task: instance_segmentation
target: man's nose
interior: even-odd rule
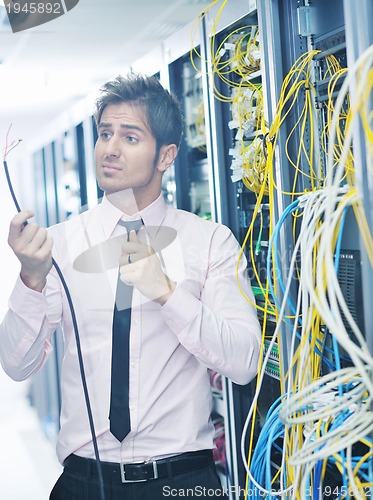
[[[110,140],[106,144],[106,156],[109,157],[114,157],[116,158],[120,156],[120,153],[119,140],[116,136],[112,136]]]

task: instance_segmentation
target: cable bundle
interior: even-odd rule
[[[290,429],[289,438],[290,456],[288,460],[288,470],[292,478],[291,483],[302,499],[306,497],[306,493],[312,483],[315,491],[322,491],[323,472],[317,469],[321,466],[324,470],[330,457],[336,458],[338,453],[343,452],[340,456],[340,470],[343,484],[358,498],[362,498],[361,491],[362,482],[352,464],[353,445],[360,441],[365,441],[370,447],[372,443],[366,438],[373,429],[373,421],[371,412],[372,396],[371,383],[367,386],[366,382],[368,377],[372,378],[372,371],[373,367],[365,368],[363,376],[357,368],[353,367],[335,371],[311,383],[302,390],[289,396],[283,405],[280,414],[280,419]]]
[[[352,466],[352,460],[346,465],[346,457],[352,457],[352,446],[359,441],[369,443],[367,436],[373,431],[373,421],[371,411],[373,382],[372,378],[373,360],[360,333],[360,345],[353,344],[339,316],[344,307],[339,285],[329,280],[329,268],[326,276],[322,255],[324,246],[335,245],[331,254],[338,253],[342,231],[335,231],[339,238],[334,239],[322,228],[331,192],[327,189],[303,195],[290,206],[276,228],[270,242],[271,256],[278,255],[277,241],[282,226],[293,211],[303,209],[302,223],[292,256],[286,285],[278,272],[278,280],[284,296],[282,303],[278,303],[279,320],[262,365],[255,398],[246,423],[242,441],[242,454],[245,458],[244,437],[259,394],[271,348],[278,336],[285,309],[289,305],[293,311],[291,348],[289,355],[289,372],[282,378],[286,384],[283,388],[284,395],[275,413],[269,413],[252,456],[251,467],[247,469],[249,480],[249,491],[255,489],[262,494],[276,490],[280,497],[286,490],[287,498],[302,498],[311,485],[317,492],[322,486],[326,465],[330,456],[334,458],[334,463],[342,463],[341,480],[348,488],[352,488],[356,496],[361,484],[358,468]],[[335,365],[331,373],[320,378],[320,363],[322,355],[320,348],[322,342],[320,324],[325,322],[329,328],[333,325],[323,318],[324,311],[316,307],[317,296],[315,290],[320,289],[330,294],[333,286],[339,298],[338,307],[333,308],[333,320],[338,322],[338,342],[345,347],[354,363],[353,367],[345,368]],[[341,230],[346,206],[357,201],[356,191],[344,186],[338,190],[336,209],[332,213],[335,225]],[[289,301],[289,292],[298,256],[303,264],[300,269],[297,302]],[[270,459],[273,446],[283,448],[282,465],[273,478],[271,474],[272,463]],[[323,280],[317,274],[317,266],[324,270]],[[335,359],[339,360],[338,347],[335,343]],[[332,272],[337,271],[337,263],[333,259]],[[263,442],[266,442],[266,462],[264,458]],[[329,308],[327,320],[331,314],[330,302],[325,301]],[[281,444],[274,444],[280,436],[282,440]],[[274,297],[273,285],[270,280],[270,288]],[[340,459],[334,457],[343,450]],[[320,471],[320,461],[326,463]],[[324,242],[314,240],[319,238],[325,238]]]
[[[264,305],[256,306],[262,314],[263,334],[266,343],[254,398],[245,424],[241,442],[241,452],[248,476],[248,497],[255,498],[320,498],[333,495],[337,498],[366,498],[367,489],[373,485],[372,441],[368,436],[373,430],[372,407],[372,380],[373,360],[363,335],[349,309],[338,280],[342,236],[347,213],[353,211],[370,261],[373,266],[373,240],[356,183],[352,145],[353,130],[358,118],[364,131],[368,170],[373,173],[373,126],[371,105],[373,76],[373,48],[369,49],[350,70],[343,69],[335,56],[327,56],[320,86],[328,90],[325,108],[315,106],[318,91],[314,76],[318,68],[314,61],[316,50],[305,53],[296,61],[284,80],[274,118],[270,124],[264,122],[262,85],[253,83],[252,77],[259,67],[260,57],[251,58],[247,55],[259,50],[254,29],[247,26],[232,31],[217,45],[215,34],[225,0],[220,7],[212,28],[210,59],[213,93],[217,99],[231,104],[232,118],[228,127],[237,130],[232,150],[232,181],[241,180],[247,189],[255,194],[256,201],[241,250],[240,259],[246,247],[259,292],[264,299]],[[271,407],[254,448],[253,441],[256,408],[265,372],[275,342],[279,344],[281,397]],[[288,192],[278,190],[274,165],[279,136],[291,114],[293,126],[287,132],[284,152],[291,167],[292,189]],[[264,203],[269,205],[270,214],[267,280],[262,284],[255,262],[262,234]],[[286,224],[292,226],[292,253],[285,263],[283,236]],[[290,202],[280,215],[278,223],[274,227],[274,209],[279,195],[290,196]],[[280,332],[284,324],[290,338],[285,340],[290,352],[283,353]],[[277,321],[272,337],[266,332],[268,315]],[[252,418],[251,438],[247,460],[245,438]],[[339,489],[333,492],[328,481],[332,475]],[[222,92],[220,82],[224,83],[229,92]],[[203,11],[203,17],[216,1]]]
[[[372,406],[373,374],[373,358],[364,338],[348,308],[338,280],[338,258],[346,213],[349,207],[353,209],[371,258],[371,237],[351,169],[351,149],[353,125],[359,116],[364,125],[366,153],[370,169],[372,165],[371,115],[367,96],[371,96],[373,51],[372,46],[349,71],[338,97],[329,127],[328,172],[325,188],[304,194],[287,207],[272,233],[267,274],[269,278],[269,288],[279,311],[279,320],[271,342],[277,340],[281,321],[285,319],[292,328],[291,347],[288,360],[289,370],[284,376],[283,394],[275,413],[269,413],[267,419],[271,419],[271,427],[264,426],[258,442],[266,448],[266,460],[259,460],[265,454],[255,447],[251,459],[251,466],[247,466],[249,492],[255,487],[262,496],[266,494],[280,498],[317,498],[333,493],[327,481],[331,469],[340,476],[335,498],[368,498],[373,484],[372,441],[369,437],[373,430]],[[294,240],[294,248],[288,271],[287,282],[281,275],[278,240],[283,226],[289,217],[295,213],[299,215]],[[332,335],[335,364],[329,364],[330,372],[321,377],[320,366],[323,355],[324,334],[320,325],[325,326]],[[355,91],[356,101],[349,114],[343,134],[343,145],[337,132],[351,81],[357,76]],[[248,421],[253,413],[263,379],[264,368],[268,360],[269,346],[261,369],[254,401],[249,413]],[[276,472],[268,457],[275,446],[282,450],[281,464]],[[293,276],[298,279],[298,291],[296,301],[289,296]],[[348,353],[351,366],[341,367],[340,346]],[[274,284],[271,278],[273,268],[283,300],[279,302]],[[245,461],[244,437],[248,426],[247,422],[241,445],[242,456]],[[294,318],[283,317],[287,307],[292,310]],[[338,143],[338,162],[335,161],[335,143]],[[351,180],[352,186],[344,185],[345,176]],[[275,442],[274,437],[281,438],[281,443]],[[297,269],[297,260],[302,263]]]

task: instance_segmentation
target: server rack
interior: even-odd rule
[[[214,187],[217,179],[216,164],[212,148],[216,135],[215,124],[211,115],[211,103],[209,93],[208,69],[203,61],[207,43],[205,27],[203,23],[193,34],[194,46],[189,46],[190,26],[184,31],[185,35],[184,42],[180,42],[181,38],[179,33],[177,38],[178,44],[174,44],[174,37],[166,41],[165,46],[173,48],[168,55],[168,77],[171,89],[180,99],[183,107],[186,125],[183,144],[175,164],[176,200],[176,205],[181,208],[194,211],[201,216],[218,220],[218,213],[221,207],[219,200],[220,194]],[[230,441],[233,436],[228,401],[231,397],[224,378],[213,372],[211,376],[215,405],[212,416],[215,427],[215,441],[217,448],[214,458],[221,476],[223,484],[228,486],[234,482],[236,474],[231,452],[234,447]],[[191,49],[202,55],[202,59],[191,60]],[[203,109],[204,116],[200,116]]]
[[[254,205],[255,193],[246,189],[241,179],[237,180],[235,176],[234,162],[242,162],[247,165],[245,157],[252,143],[260,134],[259,105],[256,112],[250,105],[253,99],[253,94],[257,94],[255,101],[259,104],[261,77],[259,51],[256,60],[244,61],[242,70],[237,73],[233,57],[240,51],[248,53],[249,40],[257,33],[258,25],[255,4],[228,4],[214,27],[214,20],[218,11],[211,10],[206,18],[203,27],[204,35],[204,50],[201,56],[209,62],[207,70],[206,102],[209,108],[210,144],[209,150],[212,164],[214,196],[216,205],[215,218],[230,227],[242,245],[250,222],[247,214]],[[223,378],[223,391],[227,464],[227,472],[230,499],[239,498],[245,485],[245,474],[240,454],[240,439],[246,415],[252,399],[254,382],[245,387],[239,386]],[[245,251],[248,262],[248,270],[254,286],[255,282],[250,253]],[[256,259],[261,260],[265,251],[265,233]],[[222,78],[214,73],[212,60],[215,66],[220,65],[224,68]],[[276,390],[273,383],[269,383],[268,394],[273,394]],[[239,114],[245,114],[246,124],[239,123]],[[258,238],[258,228],[255,228],[255,237]],[[262,208],[265,213],[265,199]]]
[[[176,190],[176,206],[204,217],[211,217],[208,164],[207,159],[205,124],[205,113],[203,97],[203,88],[201,75],[197,73],[193,67],[188,53],[169,64],[170,88],[178,97],[183,107],[185,126],[182,142],[179,154],[175,161],[175,184],[181,188]]]
[[[273,217],[274,223],[278,222],[287,208],[294,199],[291,194],[297,192],[297,196],[328,187],[327,177],[334,176],[328,169],[328,147],[329,135],[325,130],[327,109],[336,99],[343,82],[343,68],[351,68],[358,54],[372,44],[371,27],[361,21],[372,13],[372,3],[368,2],[356,8],[356,3],[337,1],[324,2],[314,1],[292,1],[258,0],[258,18],[262,36],[263,74],[263,83],[268,124],[273,123],[279,113],[278,105],[283,97],[284,88],[283,82],[297,60],[310,54],[310,62],[303,75],[307,80],[297,101],[281,126],[276,137],[273,165],[276,186]],[[364,249],[356,222],[349,209],[339,235],[341,246],[337,245],[334,260],[339,263],[338,273],[339,285],[345,299],[371,350],[371,333],[366,330],[371,326],[370,313],[365,312],[371,281],[372,268]],[[351,477],[343,473],[347,458],[341,453],[341,471],[336,472],[330,456],[325,458],[326,474],[318,495],[332,495],[337,498],[360,494],[356,490],[351,494]],[[367,159],[364,155],[367,149],[367,137],[363,134],[361,125],[356,127],[353,146],[356,178],[364,199],[364,211],[367,217],[372,208],[369,201],[370,181],[367,177]],[[291,343],[293,326],[290,321],[283,321],[279,332],[280,378],[291,376],[295,370],[294,351],[305,339],[299,338],[294,347]],[[290,259],[301,230],[294,231],[291,226],[283,226],[278,238],[278,255],[283,256],[278,265],[281,276],[285,276],[290,268]],[[313,129],[311,120],[301,129],[296,127],[304,105],[307,100],[307,93],[312,94],[310,114],[317,126]],[[342,75],[339,81],[335,80],[334,93],[329,97],[330,68],[328,60],[333,55],[335,64],[340,66]],[[295,300],[301,283],[293,279],[288,290],[279,289],[277,294],[279,305],[284,295]],[[318,355],[327,365],[325,373],[339,373],[335,355],[328,359],[324,351]],[[306,175],[299,179],[290,159],[297,155],[297,147],[302,141],[304,146],[298,165]],[[288,490],[284,497],[293,498],[296,494],[305,496],[304,484],[299,477],[294,479],[293,491]],[[331,344],[327,344],[337,333],[324,328],[322,315],[320,332],[324,335],[324,349],[331,351]],[[307,499],[317,495],[319,484],[316,480],[308,491]],[[349,365],[347,353],[340,351],[342,368]],[[369,480],[366,489],[360,488],[361,499],[369,495]],[[294,317],[294,309],[287,305],[285,312],[286,317]],[[312,173],[313,164],[320,168],[317,177]],[[350,85],[350,100],[354,101],[354,87]],[[341,119],[341,130],[347,126],[347,119]],[[282,466],[273,453],[274,462],[280,470]],[[307,476],[306,458],[303,460],[303,473]],[[249,485],[256,488],[255,499],[259,491],[253,480]],[[275,490],[280,491],[279,483],[274,480]],[[350,339],[356,340],[352,333],[347,329]],[[288,397],[282,383],[283,398]],[[289,422],[284,411],[283,416],[285,422]],[[274,479],[276,475],[273,469],[270,474]],[[362,270],[367,274],[360,280]],[[316,185],[309,185],[313,177]],[[357,17],[361,23],[357,30]],[[321,368],[320,379],[325,374]],[[313,461],[310,453],[308,462]],[[357,442],[355,449],[360,449]]]
[[[354,3],[348,0],[344,0],[343,5],[345,16],[347,58],[349,66],[353,66],[356,61],[363,52],[373,44],[373,28],[370,20],[373,13],[373,5],[371,1],[362,1],[358,10]],[[372,222],[373,210],[372,199],[373,189],[371,176],[369,176],[369,161],[366,156],[366,150],[365,146],[366,140],[362,131],[361,124],[355,126],[354,137],[354,153],[356,157],[356,171],[358,188],[362,196],[364,211],[367,217],[369,228],[373,227]],[[364,300],[364,322],[368,345],[371,355],[373,352],[373,336],[371,331],[371,327],[373,323],[372,311],[368,303],[368,298],[373,286],[373,273],[372,266],[369,265],[369,260],[363,243],[361,240],[362,254],[362,280]],[[354,99],[353,91],[352,93],[352,99]],[[372,107],[372,97],[370,103]]]
[[[190,95],[185,96],[182,91],[186,83],[175,81],[174,75],[182,74],[181,67],[189,82],[194,78],[194,86],[198,82],[197,94],[201,96],[195,107],[202,106],[202,98],[205,113],[204,120],[204,133],[206,144],[206,158],[205,163],[208,167],[211,213],[212,218],[229,226],[241,242],[243,234],[239,205],[243,197],[241,185],[232,183],[230,165],[232,161],[229,151],[233,146],[232,130],[227,126],[232,119],[229,103],[220,103],[216,100],[214,88],[215,84],[211,72],[211,36],[216,37],[215,43],[216,47],[228,34],[249,23],[257,23],[253,2],[248,8],[247,2],[235,2],[226,6],[219,19],[219,23],[214,26],[217,9],[211,9],[199,24],[198,38],[199,42],[181,56],[177,54],[174,61],[169,64],[171,89],[175,91],[184,102],[184,106],[192,105]],[[243,425],[243,420],[248,408],[252,393],[252,387],[239,387],[224,378],[219,378],[212,372],[212,378],[215,395],[215,413],[217,432],[217,446],[223,457],[218,457],[223,485],[236,487],[228,489],[230,498],[240,498],[239,485],[243,485],[245,480],[243,466],[239,456],[239,438]],[[186,155],[179,158],[179,164],[184,175],[193,168],[193,159]],[[184,178],[183,183],[177,183],[177,189],[184,189],[184,207],[190,208],[187,188],[189,179]],[[187,111],[187,126],[195,125],[188,122],[188,116],[197,116],[196,109]],[[220,85],[220,90],[225,93],[230,90]],[[218,378],[218,390],[215,389]],[[214,25],[213,34],[210,30]]]

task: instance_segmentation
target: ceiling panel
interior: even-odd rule
[[[62,16],[48,23],[17,33],[12,33],[7,21],[3,0],[0,1],[0,134],[4,134],[4,128],[10,121],[22,119],[24,126],[29,122],[37,123],[48,119],[98,87],[107,79],[130,67],[131,63],[137,60],[183,26],[191,22],[202,9],[211,2],[202,0],[80,0],[77,6]]]

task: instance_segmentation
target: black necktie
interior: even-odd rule
[[[131,427],[129,405],[129,350],[131,315],[131,306],[133,287],[124,283],[120,279],[120,273],[118,275],[115,304],[114,308],[112,334],[112,355],[111,378],[111,391],[109,416],[111,432],[121,443],[130,431]],[[131,230],[138,231],[143,224],[141,219],[133,221],[124,221],[120,220],[119,224],[127,228],[127,239]]]

